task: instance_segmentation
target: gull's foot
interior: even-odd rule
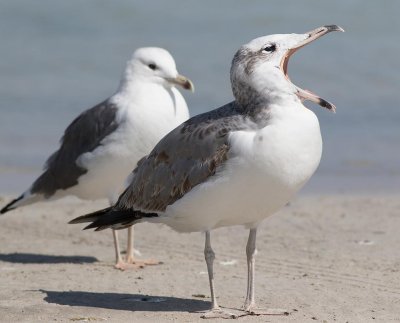
[[[226,311],[218,307],[210,310],[201,315],[201,318],[206,319],[213,319],[217,318],[228,319],[237,319],[238,317],[238,315]]]
[[[287,310],[283,309],[263,309],[257,308],[254,304],[246,305],[246,303],[243,309],[245,313],[239,316],[256,315],[254,316],[265,315],[279,315],[286,316],[290,314],[291,313]]]
[[[131,264],[137,266],[137,268],[143,268],[146,266],[153,265],[157,265],[162,264],[162,262],[155,260],[149,259],[143,260],[139,260],[133,257],[127,257],[126,262],[127,264]]]
[[[121,260],[122,261],[118,261],[114,266],[115,269],[120,269],[118,270],[124,271],[128,269],[135,269],[144,268],[144,266],[141,266],[137,264],[131,263],[127,263]]]

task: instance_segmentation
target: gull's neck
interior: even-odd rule
[[[171,87],[167,86],[162,82],[146,76],[138,75],[133,75],[129,77],[124,77],[122,78],[118,87],[117,93],[130,96],[133,95],[141,95],[146,92],[148,93],[152,91],[164,90],[169,91]]]
[[[301,105],[301,102],[297,96],[293,91],[291,87],[274,83],[258,81],[260,82],[251,82],[241,81],[235,80],[232,84],[232,88],[237,104],[237,108],[242,113],[248,115],[255,120],[259,119],[264,120],[266,115],[271,115],[274,109],[283,107],[283,109],[290,109],[294,106]]]

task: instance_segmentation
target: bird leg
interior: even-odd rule
[[[116,259],[116,264],[115,262],[114,268],[122,270],[126,270],[125,265],[126,265],[122,258],[120,250],[118,234],[118,231],[113,229],[112,230],[114,243]]]
[[[265,310],[257,309],[255,301],[255,292],[254,288],[255,284],[255,266],[256,244],[256,237],[257,229],[253,227],[250,231],[248,240],[246,248],[247,261],[248,271],[247,294],[243,309],[247,313],[240,316],[251,315],[288,315],[289,313],[288,311],[281,309],[267,309]]]
[[[136,266],[136,268],[142,268],[146,266],[147,265],[157,265],[161,263],[160,261],[152,260],[151,259],[145,260],[139,260],[135,259],[134,254],[134,229],[131,225],[128,229],[128,240],[127,244],[126,261],[127,264]]]
[[[248,241],[246,246],[247,264],[248,270],[247,289],[247,293],[245,302],[244,306],[244,310],[247,311],[255,306],[254,280],[255,270],[254,265],[255,267],[255,260],[256,248],[255,244],[256,240],[256,229],[250,229]]]
[[[130,226],[128,229],[127,244],[126,259],[127,263],[133,263],[134,261],[134,237],[133,226]]]
[[[123,271],[129,269],[136,269],[143,268],[147,265],[153,265],[160,264],[160,262],[153,260],[137,260],[134,258],[133,237],[133,228],[132,226],[128,228],[128,245],[127,250],[126,261],[124,261],[121,255],[117,230],[112,230],[113,234],[115,250],[116,258],[116,262],[114,268],[118,269]]]
[[[125,262],[122,257],[121,254],[119,243],[118,232],[117,230],[112,230],[113,234],[115,250],[116,258],[116,262],[114,266],[114,268],[118,269],[122,271],[123,271],[127,269],[135,269],[142,268],[144,267],[136,264],[134,264]]]
[[[211,246],[210,236],[210,232],[206,230],[205,246],[204,253],[207,266],[211,294],[211,298],[212,302],[211,309],[203,314],[200,318],[227,318],[225,319],[233,318],[237,318],[237,315],[227,312],[220,308],[217,302],[215,294],[214,283],[213,266],[213,262],[215,258],[215,254]]]

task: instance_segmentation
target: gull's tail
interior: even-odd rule
[[[113,207],[109,207],[104,209],[100,210],[78,217],[74,219],[69,222],[71,224],[91,222],[84,230],[88,229],[95,228],[95,231],[100,231],[109,228],[115,229],[117,230],[126,228],[136,223],[143,218],[153,217],[157,217],[159,215],[155,213],[146,213],[138,211],[132,210],[118,210]]]

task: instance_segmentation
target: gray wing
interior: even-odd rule
[[[81,114],[67,127],[61,140],[61,146],[56,152],[52,154],[46,162],[43,174],[32,184],[31,193],[42,193],[47,197],[53,195],[57,189],[66,189],[78,183],[78,178],[87,172],[87,170],[77,165],[76,162],[77,158],[84,153],[92,151],[101,144],[102,140],[114,131],[118,126],[116,119],[117,107],[107,100],[85,111]]]
[[[237,105],[233,102],[218,109],[192,118],[179,126],[162,139],[148,156],[140,162],[133,175],[132,182],[121,196],[113,210],[131,210],[149,212],[164,211],[166,207],[179,199],[194,187],[215,174],[218,167],[222,166],[229,157],[228,133],[232,131],[251,129],[257,126],[251,118],[239,112]]]

